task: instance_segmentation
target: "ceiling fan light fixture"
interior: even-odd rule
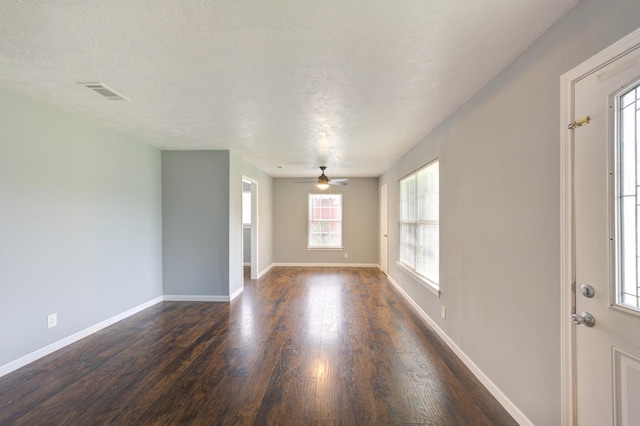
[[[317,190],[326,190],[332,185],[344,186],[348,184],[349,178],[344,178],[330,179],[325,173],[326,166],[319,166],[322,171],[321,175],[315,180],[297,181],[292,183],[313,183]]]
[[[324,171],[326,168],[326,166],[320,166],[320,168],[322,172],[318,179],[316,187],[321,190],[325,190],[325,189],[329,188],[329,178],[325,175]]]

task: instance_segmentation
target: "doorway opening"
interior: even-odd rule
[[[250,279],[257,279],[259,274],[258,265],[258,182],[248,177],[242,176],[242,255],[243,281],[246,273]]]

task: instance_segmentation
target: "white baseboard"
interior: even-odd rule
[[[163,298],[164,301],[192,302],[230,302],[230,296],[221,296],[199,295],[164,295]]]
[[[264,275],[271,270],[274,265],[272,262],[270,265],[258,274],[257,278],[259,279]]]
[[[0,366],[0,377],[5,375],[35,361],[58,350],[116,323],[141,311],[163,301],[163,297],[161,296],[130,309],[73,334],[28,354],[8,363],[4,365]]]
[[[522,412],[493,382],[462,350],[420,307],[390,275],[386,275],[388,279],[419,315],[444,341],[449,347],[462,361],[488,390],[519,424],[523,426],[535,426]]]
[[[302,267],[354,267],[375,268],[379,268],[379,264],[367,263],[275,263],[271,266]]]
[[[249,262],[243,262],[243,266],[251,266],[251,263]]]
[[[229,298],[231,302],[232,301],[242,293],[243,293],[244,289],[244,287],[242,286],[232,294],[231,294]]]

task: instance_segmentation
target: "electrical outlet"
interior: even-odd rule
[[[442,319],[446,319],[446,308],[443,306],[441,306],[441,315]]]
[[[56,326],[57,324],[57,313],[52,314],[48,315],[48,323],[47,321],[48,328],[51,328]]]
[[[344,255],[345,258],[348,258],[349,257],[348,252],[345,252]]]

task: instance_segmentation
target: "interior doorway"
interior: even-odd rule
[[[251,279],[257,279],[259,274],[258,265],[258,228],[259,224],[258,205],[258,182],[246,176],[242,176],[242,252],[243,278],[244,276],[244,268],[249,267],[250,273],[249,275]]]

